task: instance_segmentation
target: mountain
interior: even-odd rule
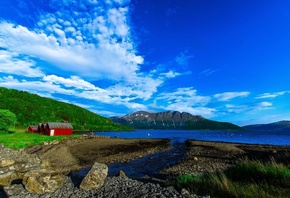
[[[102,131],[115,130],[128,130],[128,127],[122,126],[113,122],[109,119],[96,114],[78,106],[71,104],[66,103],[43,97],[23,91],[19,91],[11,89],[0,87],[0,109],[7,109],[14,113],[17,117],[17,121],[16,126],[21,127],[27,127],[30,125],[34,125],[43,122],[59,122],[63,120],[66,120],[72,124],[75,130],[98,130]]]
[[[201,116],[197,115],[191,115],[190,113],[174,111],[161,112],[157,113],[152,113],[144,111],[139,111],[123,116],[116,116],[109,118],[117,123],[131,127],[137,129],[180,129],[203,130],[241,130],[242,128],[236,125],[230,123],[224,122],[219,122],[207,119]]]
[[[243,126],[243,128],[248,130],[263,131],[289,131],[290,133],[290,121],[278,121],[280,122],[276,122],[267,124],[259,124]]]

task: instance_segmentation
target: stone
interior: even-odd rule
[[[58,140],[54,140],[50,143],[53,145],[59,144],[59,141]]]
[[[0,159],[0,168],[6,167],[14,164],[16,162],[12,159]]]
[[[126,177],[126,175],[124,171],[120,170],[118,174],[117,175],[117,176],[122,177]]]
[[[108,169],[107,165],[95,162],[95,164],[94,164],[89,172],[83,180],[80,185],[80,188],[84,190],[88,190],[97,189],[103,186],[104,182],[107,177],[108,173]]]
[[[28,172],[24,175],[23,182],[25,186],[26,190],[27,190],[32,193],[39,194],[51,193],[62,187],[63,187],[63,183],[65,178],[65,176],[52,170],[48,169],[39,169],[35,170],[32,170]]]
[[[14,171],[10,171],[8,172],[7,172],[0,174],[0,186],[4,186],[9,185],[13,182],[11,181],[18,179],[16,173]]]

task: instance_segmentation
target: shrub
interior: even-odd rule
[[[16,115],[10,111],[8,110],[0,109],[0,133],[3,133],[8,132],[10,127],[14,126],[14,125],[16,121]]]

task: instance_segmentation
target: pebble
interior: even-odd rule
[[[16,184],[9,186],[3,187],[4,193],[8,194],[6,197],[17,198],[94,198],[92,197],[101,198],[138,198],[168,198],[166,197],[175,198],[196,198],[207,197],[203,196],[191,195],[187,190],[183,189],[180,193],[172,187],[163,187],[158,184],[148,183],[140,182],[142,181],[133,180],[127,177],[108,177],[105,182],[104,186],[97,190],[93,190],[85,191],[80,189],[74,185],[70,177],[67,177],[62,188],[57,190],[51,194],[39,195],[29,193],[21,184]],[[0,197],[4,198],[5,194],[0,193]]]
[[[184,189],[180,192],[174,189],[174,187],[164,187],[159,184],[155,184],[148,182],[143,182],[136,180],[131,179],[126,176],[118,177],[117,176],[111,177],[107,177],[103,186],[97,190],[91,190],[85,191],[80,189],[79,186],[76,186],[71,177],[67,176],[65,179],[63,187],[50,194],[39,195],[28,192],[21,183],[21,182],[13,184],[9,186],[0,186],[0,198],[66,198],[140,198],[198,198],[209,198],[206,196],[199,196],[190,194],[187,190]],[[0,157],[7,157],[15,159],[25,158],[34,163],[40,164],[41,162],[39,159],[32,155],[27,154],[22,151],[17,151],[7,148],[0,144]]]

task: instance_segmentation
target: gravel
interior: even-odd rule
[[[4,187],[2,193],[0,191],[0,197],[23,198],[47,198],[51,197],[56,198],[102,198],[106,197],[107,198],[168,198],[166,197],[175,198],[187,198],[210,197],[208,196],[203,196],[191,195],[187,190],[183,189],[179,192],[174,189],[174,187],[163,187],[159,184],[147,183],[142,182],[125,177],[108,177],[105,182],[104,186],[97,190],[84,191],[75,186],[74,185],[70,177],[67,177],[64,184],[62,188],[57,190],[51,194],[40,195],[32,194],[25,190],[21,184],[16,184],[9,186]],[[3,194],[6,193],[7,195]]]

